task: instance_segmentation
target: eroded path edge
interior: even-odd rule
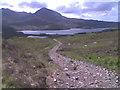
[[[53,61],[55,63],[61,67],[62,71],[58,72],[54,72],[52,76],[47,78],[47,81],[51,89],[52,88],[117,88],[118,86],[118,77],[117,73],[110,71],[104,68],[99,67],[101,66],[96,66],[88,63],[77,60],[74,60],[72,59],[61,55],[56,52],[62,44],[61,42],[56,39],[52,39],[58,43],[58,45],[54,46],[49,52],[48,54]]]

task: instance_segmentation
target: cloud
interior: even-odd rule
[[[112,10],[112,8],[116,6],[118,3],[114,2],[86,2],[82,5],[86,7],[87,8],[82,10],[89,11],[108,11]]]
[[[73,13],[78,14],[83,13],[90,12],[94,11],[99,12],[109,11],[113,9],[111,8],[113,8],[118,5],[117,4],[116,2],[86,2],[82,4],[82,5],[76,2],[69,5],[69,7],[61,6],[60,6],[55,9],[63,13]]]
[[[84,0],[84,2],[119,2],[119,0]]]
[[[76,2],[71,4],[67,7],[65,6],[60,6],[55,9],[59,11],[60,11],[60,12],[68,15],[69,14],[73,14],[79,16],[79,18],[87,19],[106,20],[111,21],[109,20],[114,21],[114,20],[117,21],[118,13],[117,14],[118,10],[118,3],[116,2],[85,2],[82,4],[80,4]]]
[[[67,6],[60,6],[56,8],[56,10],[61,11],[67,8],[65,7]]]
[[[75,13],[73,14],[78,13],[82,10],[81,9],[79,5],[78,4],[80,3],[76,2],[75,3],[71,3],[68,7],[64,6],[60,6],[55,9],[63,13]]]
[[[60,13],[65,16],[73,18],[73,17],[76,18],[81,18],[86,19],[84,18],[91,19],[102,19],[106,20],[108,18],[109,20],[113,20],[114,21],[116,17],[116,21],[117,20],[118,14],[117,15],[118,10],[118,6],[117,5],[119,0],[28,0],[30,1],[26,0],[1,0],[0,3],[1,1],[0,6],[0,8],[9,8],[16,11],[21,11],[32,12],[32,13],[36,12],[39,8],[46,7],[50,9],[54,10]],[[120,15],[119,16],[120,18]]]
[[[0,5],[3,6],[7,6],[12,7],[14,6],[7,3],[1,3]]]
[[[42,2],[35,2],[33,1],[29,3],[27,2],[23,2],[19,4],[19,7],[23,8],[24,7],[37,8],[47,7],[47,4]]]

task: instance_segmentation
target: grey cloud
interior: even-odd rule
[[[84,7],[83,9],[79,3],[74,3],[69,5],[69,7],[61,6],[56,8],[58,9],[55,9],[63,13],[70,14],[78,15],[80,17],[78,18],[89,19],[104,20],[108,21],[106,20],[111,21],[109,20],[113,21],[117,21],[118,13],[117,15],[118,9],[118,3],[116,2],[86,2],[81,5],[85,7],[85,9]]]
[[[13,6],[7,3],[1,3],[0,5],[2,6],[6,6],[13,7]]]
[[[77,3],[73,3],[69,5],[69,7],[64,6],[60,6],[55,9],[63,13],[78,13],[80,10],[79,6],[75,5],[78,3],[76,2]]]
[[[57,10],[63,13],[67,13],[80,14],[90,12],[94,12],[92,11],[99,12],[106,12],[111,11],[113,7],[117,6],[117,3],[115,2],[87,2],[83,3],[83,6],[87,8],[83,8],[82,10],[81,5],[78,5],[80,4],[76,2],[74,3],[69,5],[69,7],[62,6],[58,7],[57,6]]]
[[[90,11],[108,11],[112,10],[113,7],[117,6],[117,3],[115,2],[85,2],[83,5],[87,7],[87,8],[83,10]]]
[[[19,4],[19,7],[24,7],[24,6],[32,8],[38,8],[47,7],[47,4],[42,2],[34,2],[34,1],[30,3],[26,2],[23,2]]]
[[[67,6],[60,6],[56,8],[56,10],[61,11],[67,8],[65,7]]]

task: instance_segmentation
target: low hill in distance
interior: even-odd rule
[[[119,23],[112,22],[108,22],[93,20],[76,19],[72,18],[68,18],[63,16],[59,13],[55,11],[45,8],[43,8],[39,10],[32,14],[33,13],[20,12],[16,12],[9,9],[6,9],[2,8],[1,11],[2,9],[2,13],[3,21],[2,19],[3,25],[8,25],[13,27],[19,30],[27,29],[32,30],[36,29],[40,30],[41,29],[48,29],[48,30],[50,29],[57,30],[55,29],[59,30],[63,29],[78,28],[102,28],[113,27],[117,27],[117,24]]]
[[[2,38],[7,39],[15,37],[27,36],[25,35],[21,32],[17,33],[19,32],[15,32],[17,31],[13,28],[9,26],[2,26]]]

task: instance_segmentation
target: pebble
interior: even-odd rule
[[[54,81],[55,83],[56,81],[59,82],[58,85],[60,84],[61,85],[60,87],[65,86],[65,88],[70,87],[72,90],[72,87],[76,87],[80,88],[81,87],[85,87],[89,88],[91,87],[95,88],[102,87],[104,86],[98,86],[101,85],[99,84],[104,85],[105,88],[108,87],[110,88],[115,86],[117,85],[114,85],[115,80],[117,83],[118,81],[119,80],[114,79],[118,77],[116,77],[114,72],[109,72],[106,68],[102,68],[98,66],[96,66],[89,64],[86,63],[81,61],[76,61],[67,57],[60,55],[59,60],[57,58],[59,57],[55,56],[55,59],[57,59],[52,61],[60,62],[58,64],[65,70],[61,73],[57,74],[60,79],[62,78],[62,80],[66,79],[65,80],[64,82],[63,80],[63,84],[59,83],[62,81],[58,79],[56,80],[55,78]],[[79,65],[77,66],[77,70],[75,71],[73,71],[73,70],[75,66],[75,64]],[[83,44],[84,48],[88,46],[89,45],[84,45]],[[59,55],[58,52],[57,54],[55,50],[54,53],[55,54]],[[98,57],[96,58],[100,58],[102,57]],[[91,80],[88,82],[86,81]],[[59,44],[58,48],[60,46]],[[74,84],[74,85],[72,84],[73,82]],[[96,43],[98,42],[93,42]],[[114,77],[115,75],[115,78]],[[71,78],[68,78],[69,77]],[[81,82],[82,81],[84,82]]]
[[[89,73],[86,71],[84,71],[84,73]]]
[[[64,70],[68,70],[68,68],[64,68]]]
[[[33,83],[31,83],[31,86],[37,86]]]
[[[99,59],[102,57],[97,57]]]
[[[53,87],[56,88],[56,86]]]
[[[96,85],[94,86],[97,88],[100,86]]]
[[[55,74],[58,75],[59,75],[59,73]]]
[[[73,63],[72,59],[70,62]]]
[[[69,42],[68,45],[71,45]]]
[[[66,76],[70,76],[70,74],[66,73]]]
[[[106,78],[104,79],[106,80],[110,80],[112,79],[108,77]]]
[[[69,86],[72,88],[74,88],[74,86]]]
[[[25,84],[28,82],[23,82]]]
[[[66,83],[66,85],[69,85],[69,83]]]
[[[18,78],[14,78],[17,80],[18,80]]]
[[[9,66],[10,69],[13,67]]]
[[[87,79],[87,77],[84,77],[84,79]]]
[[[54,78],[54,82],[57,82],[57,79]]]
[[[102,76],[102,74],[100,73],[96,73],[97,75]]]
[[[92,75],[94,74],[90,72],[90,75]]]
[[[116,76],[117,79],[119,79],[119,76]]]
[[[96,75],[93,75],[94,78],[96,78]]]
[[[89,85],[92,87],[94,87],[94,84]]]
[[[89,85],[93,85],[95,83],[91,82],[90,81]]]
[[[95,44],[98,42],[93,42]]]
[[[75,80],[79,80],[79,78],[77,76]]]
[[[98,80],[95,80],[95,84],[98,84],[99,83]]]
[[[98,75],[100,75],[100,73],[95,73]]]
[[[83,82],[79,81],[80,84],[83,84]]]
[[[63,80],[59,80],[58,83],[63,84],[65,82]]]
[[[76,77],[71,77],[74,79],[76,79]]]
[[[77,70],[77,69],[76,65],[74,68],[73,66],[73,70]]]
[[[117,83],[120,81],[116,80],[116,84]]]
[[[37,66],[33,66],[33,69],[37,68],[35,67]]]
[[[103,68],[103,70],[106,70],[106,68]]]

